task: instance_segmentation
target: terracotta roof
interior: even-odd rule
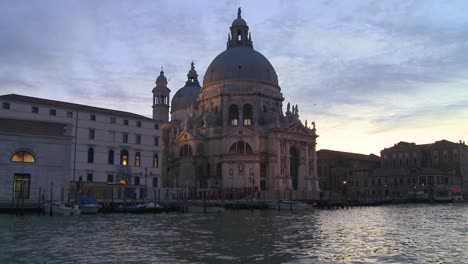
[[[125,117],[155,121],[151,118],[147,117],[133,113],[97,107],[66,102],[46,99],[26,96],[14,94],[1,95],[0,99],[14,101],[24,102],[28,103],[37,104],[47,105],[77,110],[85,111],[95,113],[99,113],[124,117]]]

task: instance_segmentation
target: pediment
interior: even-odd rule
[[[310,129],[307,128],[299,121],[290,126],[287,130],[289,132],[299,133],[304,134],[310,134]]]
[[[237,137],[241,136],[242,137],[257,136],[258,134],[251,130],[243,127],[237,127],[230,130],[223,135],[223,137]]]
[[[185,130],[180,132],[179,133],[176,137],[175,141],[177,142],[189,140],[193,140],[196,139],[195,135],[191,133],[190,132]]]

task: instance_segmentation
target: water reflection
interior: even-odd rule
[[[0,215],[0,263],[19,262],[30,262],[67,263],[78,262],[97,263],[110,262],[115,263],[128,262],[151,263],[326,263],[330,262],[357,263],[432,263],[436,262],[461,263],[466,259],[467,223],[468,205],[411,205],[359,208],[347,210],[304,212],[251,211],[230,212],[214,215],[179,215],[175,214],[145,215],[82,215],[78,217],[42,216],[29,215],[22,218],[9,215]]]

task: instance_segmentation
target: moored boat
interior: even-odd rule
[[[101,207],[94,198],[87,196],[83,196],[81,197],[80,198],[80,204],[81,213],[84,214],[96,214]]]
[[[78,215],[82,212],[81,211],[78,207],[79,206],[74,205],[70,207],[68,205],[67,207],[65,203],[58,202],[54,202],[50,203],[51,202],[46,202],[44,205],[44,210],[46,214],[50,214],[52,211],[52,214],[61,215],[71,216],[74,215]]]
[[[114,212],[125,213],[144,213],[146,206],[142,204],[137,204],[139,205],[125,205],[127,206],[120,205],[114,208],[113,210]]]

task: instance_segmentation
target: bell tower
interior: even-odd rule
[[[168,82],[166,77],[164,76],[164,72],[162,68],[160,74],[156,80],[156,87],[154,87],[152,91],[153,95],[153,119],[158,120],[164,122],[169,122],[169,104],[170,98],[169,98],[171,90],[167,86]]]

